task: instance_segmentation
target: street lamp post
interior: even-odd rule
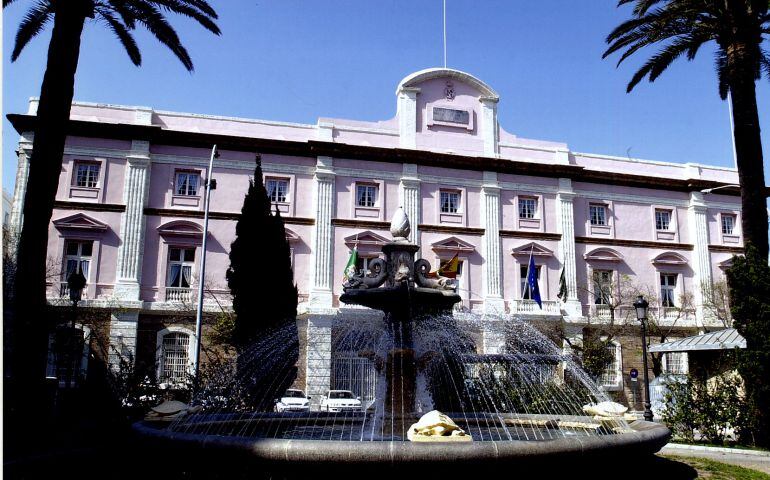
[[[204,286],[206,262],[206,257],[210,202],[211,196],[211,190],[216,189],[216,181],[212,177],[212,172],[214,159],[220,157],[217,149],[217,145],[213,145],[211,152],[209,166],[207,174],[205,194],[204,223],[202,244],[201,265],[200,273],[198,283],[198,298],[196,314],[196,328],[195,349],[193,361],[193,377],[197,382],[199,371],[202,329],[202,316],[204,292]]]
[[[653,414],[651,409],[649,383],[648,368],[646,331],[647,313],[649,304],[642,295],[639,295],[633,305],[636,311],[637,318],[640,322],[641,326],[641,333],[643,357],[644,385],[645,392],[644,411],[643,416],[646,421],[653,421]]]

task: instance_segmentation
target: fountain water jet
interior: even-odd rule
[[[134,427],[144,438],[167,446],[199,452],[246,454],[262,462],[298,467],[329,462],[352,465],[449,464],[473,465],[499,463],[546,462],[555,457],[596,459],[610,452],[654,453],[671,438],[667,427],[640,420],[629,424],[624,419],[596,419],[583,413],[582,405],[609,399],[570,357],[527,322],[511,317],[494,318],[470,314],[452,315],[452,308],[460,300],[452,280],[430,274],[430,264],[423,259],[414,260],[419,247],[407,240],[411,226],[400,208],[390,227],[394,240],[383,246],[385,258],[369,261],[370,272],[351,276],[340,301],[383,311],[383,325],[344,320],[336,324],[335,351],[356,352],[359,357],[372,359],[379,379],[378,394],[369,412],[313,412],[292,414],[250,410],[238,397],[254,379],[282,382],[286,379],[270,377],[277,371],[287,371],[286,364],[296,353],[289,344],[294,324],[267,335],[238,358],[240,369],[223,369],[223,380],[205,386],[191,402],[202,407],[202,411],[182,417],[168,426],[139,421]],[[408,425],[414,423],[426,403],[446,413],[475,440],[471,443],[445,443],[417,444],[406,441]],[[506,351],[495,355],[477,354],[470,336],[492,328],[500,328]]]

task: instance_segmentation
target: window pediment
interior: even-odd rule
[[[52,221],[55,227],[60,230],[69,230],[92,231],[102,232],[107,230],[110,227],[106,224],[81,213],[73,215]]]
[[[286,239],[289,244],[293,244],[299,242],[300,238],[296,233],[289,229],[285,229],[285,233]]]
[[[688,262],[686,258],[679,254],[674,252],[665,252],[657,256],[652,259],[651,262],[653,265],[668,266],[675,266],[686,265]]]
[[[345,245],[352,249],[357,246],[360,247],[370,247],[378,249],[390,241],[382,236],[370,231],[365,231],[358,234],[348,236],[344,238]]]
[[[470,253],[475,251],[475,246],[454,236],[431,244],[431,247],[434,252],[441,253]]]
[[[550,250],[534,242],[529,243],[518,247],[514,247],[510,253],[515,256],[528,256],[531,254],[534,256],[548,257],[553,256],[553,251]]]
[[[157,230],[160,235],[164,237],[184,237],[189,238],[202,239],[203,233],[203,228],[196,223],[187,221],[170,221],[158,227]]]
[[[600,261],[619,262],[623,261],[623,256],[616,251],[608,248],[597,248],[588,253],[584,254],[584,259],[588,261]]]

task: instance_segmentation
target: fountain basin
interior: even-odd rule
[[[512,440],[493,440],[462,443],[416,443],[397,440],[375,441],[304,440],[273,438],[256,438],[179,432],[148,422],[134,423],[133,430],[142,436],[142,443],[150,447],[172,448],[202,456],[228,454],[249,457],[258,462],[286,467],[299,467],[317,464],[364,465],[375,467],[379,465],[404,465],[423,464],[467,466],[482,464],[507,464],[548,462],[562,458],[587,460],[621,458],[617,455],[651,455],[660,450],[671,438],[671,430],[660,424],[643,421],[629,423],[630,430],[625,433],[602,435],[576,436],[536,441]]]

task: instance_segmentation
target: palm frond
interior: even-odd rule
[[[148,1],[142,0],[129,0],[125,3],[133,10],[136,21],[142,24],[159,41],[171,50],[182,63],[189,72],[194,70],[193,63],[187,51],[181,42],[176,32],[157,8]]]
[[[169,11],[194,19],[205,28],[216,35],[220,35],[221,33],[220,29],[212,20],[209,15],[190,5],[185,0],[153,0],[154,3]]]
[[[636,85],[647,76],[650,82],[654,82],[670,65],[674,61],[683,54],[693,50],[697,51],[698,46],[703,43],[704,39],[690,35],[678,38],[665,47],[647,61],[633,76],[627,87],[627,92],[631,92]]]
[[[9,5],[15,1],[16,0],[3,0],[3,8],[7,7]]]
[[[42,31],[51,18],[54,10],[52,4],[47,0],[40,0],[26,13],[19,26],[15,40],[14,48],[11,54],[11,62],[16,61],[22,51],[29,42]]]
[[[134,65],[140,66],[142,60],[140,51],[135,41],[128,28],[117,19],[108,9],[97,7],[95,12],[103,19],[104,19],[108,26],[115,34],[123,46],[126,52]]]
[[[723,49],[718,49],[715,54],[715,68],[717,72],[718,82],[718,92],[721,99],[725,100],[729,92],[728,67],[727,55],[725,53]]]

